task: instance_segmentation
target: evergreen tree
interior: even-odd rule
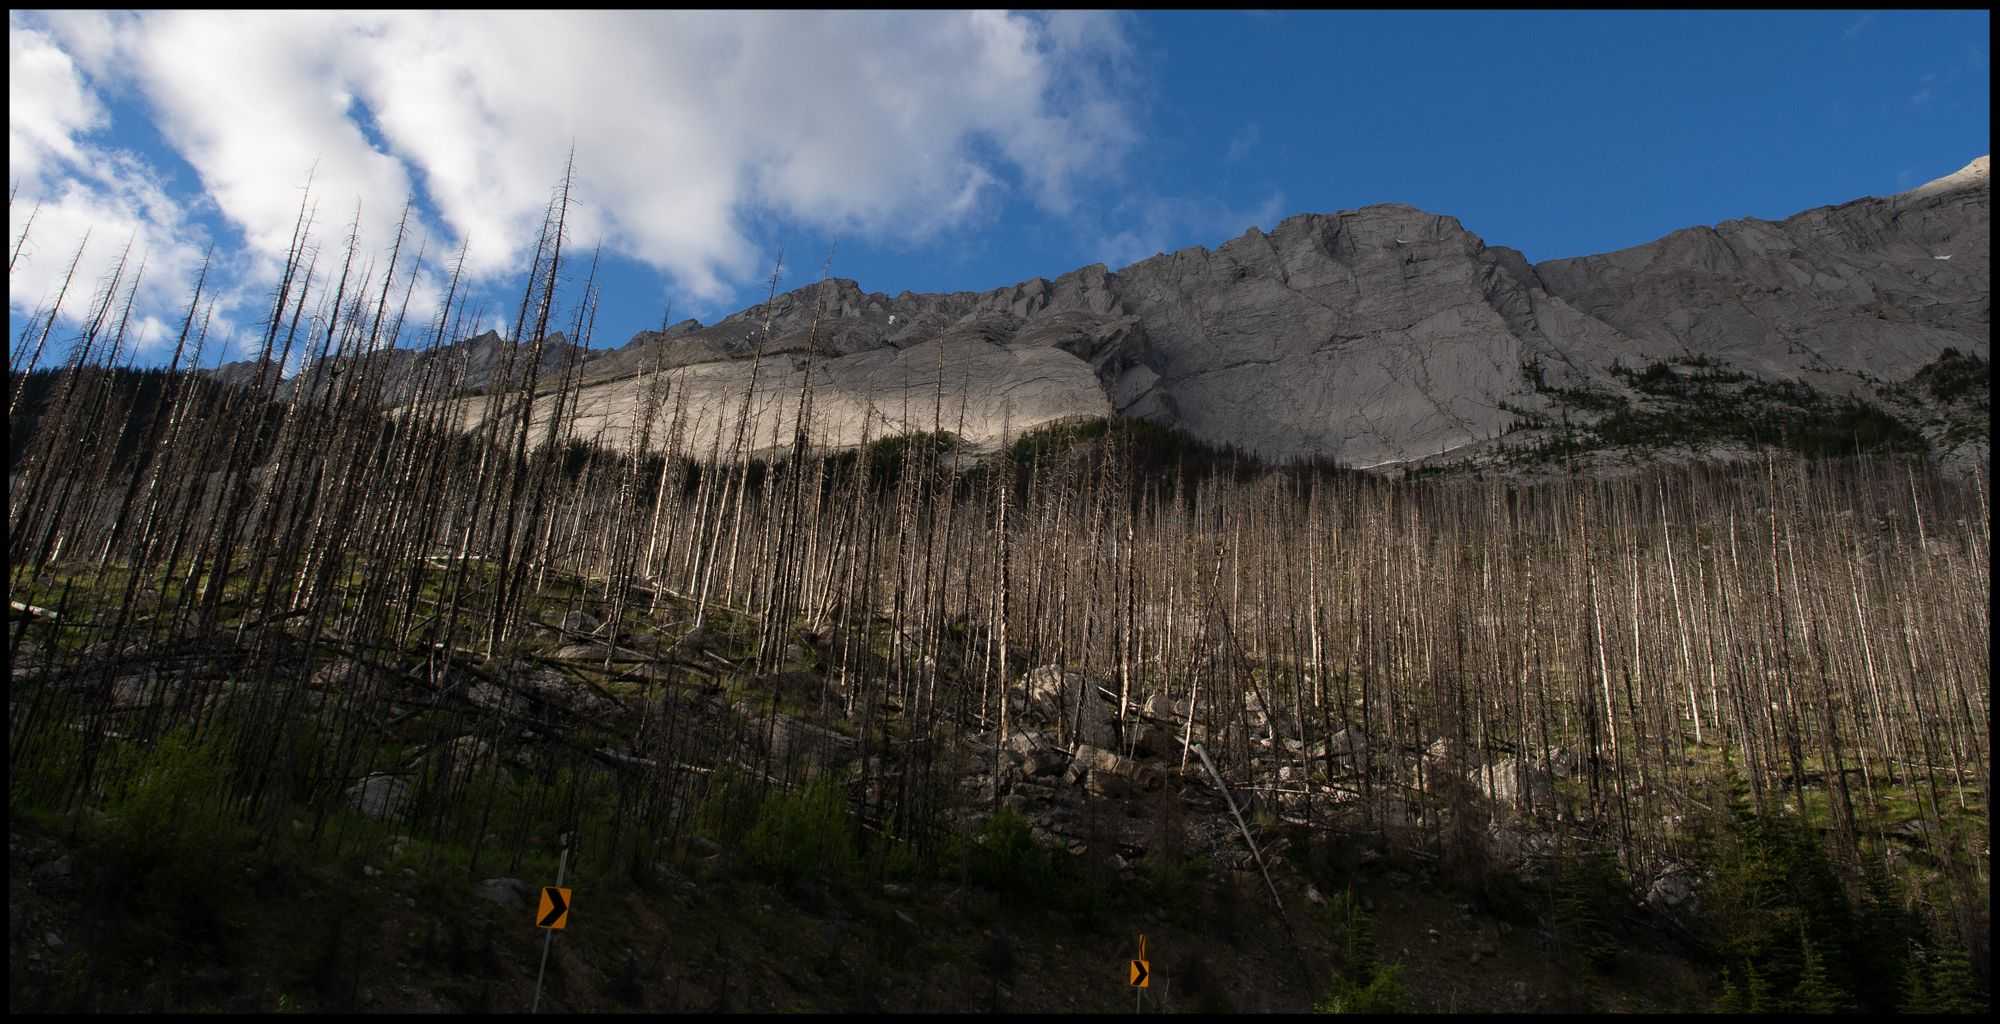
[[[1340,909],[1344,971],[1347,978],[1357,983],[1366,983],[1377,966],[1377,955],[1372,916],[1362,909],[1350,890]]]
[[[1768,1013],[1778,1009],[1771,999],[1768,986],[1762,975],[1752,963],[1745,961],[1746,989],[1745,1008],[1747,1012],[1754,1014]]]
[[[1828,977],[1823,961],[1814,945],[1802,932],[1801,937],[1802,966],[1799,979],[1792,993],[1791,1003],[1796,1011],[1812,1014],[1830,1014],[1839,1012],[1846,1008],[1847,998]]]
[[[1378,965],[1369,972],[1365,985],[1337,975],[1332,993],[1315,1005],[1315,1012],[1338,1014],[1349,1013],[1372,1014],[1390,1014],[1406,1012],[1408,995],[1400,979],[1400,965]]]
[[[1890,871],[1880,856],[1864,859],[1861,883],[1862,895],[1856,911],[1852,977],[1857,1008],[1872,1013],[1894,1013],[1904,1003],[1899,989],[1906,986],[1911,968],[1909,952],[1922,933],[1921,924],[1898,898]]]
[[[1901,981],[1901,1001],[1899,1005],[1900,1012],[1907,1014],[1927,1014],[1937,1012],[1935,1001],[1931,993],[1927,973],[1927,966],[1921,948],[1912,946],[1905,960],[1905,967]]]
[[[1980,997],[1966,950],[1954,945],[1938,951],[1930,960],[1929,987],[1932,999],[1932,1012],[1955,1014],[1974,1014],[1983,1012],[1986,1001]]]
[[[1557,882],[1554,911],[1555,929],[1572,952],[1597,971],[1608,971],[1615,963],[1619,950],[1603,908],[1620,894],[1622,882],[1616,862],[1604,854],[1586,854],[1570,867]]]
[[[1740,1014],[1746,1012],[1746,1005],[1743,995],[1735,986],[1726,969],[1723,975],[1722,990],[1714,1005],[1714,1012],[1724,1014]]]
[[[1827,978],[1854,978],[1856,965],[1867,962],[1857,940],[1860,934],[1853,906],[1824,847],[1815,834],[1793,816],[1755,814],[1744,808],[1732,808],[1732,826],[1717,836],[1712,861],[1713,875],[1703,886],[1703,906],[1714,908],[1708,919],[1719,947],[1732,961],[1741,959],[1755,966],[1775,1003],[1796,990],[1804,974],[1800,936],[1811,941]]]
[[[1320,1013],[1398,1013],[1406,1010],[1408,995],[1400,980],[1400,965],[1382,964],[1379,960],[1371,915],[1364,911],[1350,889],[1344,897],[1335,900],[1332,908],[1337,944],[1342,952],[1341,971],[1335,975],[1330,992],[1314,1006]]]

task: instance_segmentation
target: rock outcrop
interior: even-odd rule
[[[1414,460],[1488,442],[1516,424],[1519,410],[1547,407],[1523,368],[1534,367],[1552,382],[1619,388],[1609,369],[1673,359],[1708,358],[1761,378],[1795,380],[1835,394],[1906,378],[1950,348],[1986,359],[1990,351],[1990,185],[1984,156],[1963,170],[1906,193],[1809,210],[1781,221],[1738,220],[1688,229],[1621,251],[1531,264],[1517,251],[1485,242],[1452,218],[1397,204],[1287,218],[1268,234],[1255,228],[1211,251],[1197,246],[1112,271],[1099,264],[982,293],[884,295],[836,278],[780,295],[708,326],[689,320],[580,361],[584,386],[573,407],[572,437],[620,444],[635,427],[649,375],[660,370],[674,390],[651,435],[698,452],[729,448],[740,426],[751,451],[791,445],[808,373],[812,379],[811,437],[837,447],[904,429],[954,431],[981,448],[1060,417],[1121,415],[1143,418],[1273,458],[1324,456],[1362,467]],[[488,334],[444,350],[464,367],[464,388],[492,390],[502,342]],[[384,377],[385,404],[408,400],[425,357],[399,351]],[[460,392],[458,414],[469,429],[491,415],[491,397]],[[555,338],[543,354],[544,391],[571,350]],[[554,411],[553,393],[537,398],[536,420]]]
[[[1949,347],[1986,356],[1990,345],[1990,189],[1984,156],[1960,172],[1901,195],[1813,209],[1778,222],[1746,219],[1679,231],[1646,245],[1598,256],[1548,261],[1533,267],[1543,289],[1650,350],[1708,356],[1767,377],[1833,380],[1861,371],[1884,379],[1905,378]]]
[[[508,343],[492,330],[427,352],[406,348],[383,348],[374,353],[371,371],[380,378],[379,404],[394,407],[414,401],[422,388],[434,394],[447,389],[460,394],[485,392],[494,388],[506,366]],[[304,388],[306,395],[329,395],[343,385],[343,375],[359,362],[351,356],[318,360],[284,383],[280,396],[288,396],[292,389]],[[552,385],[570,361],[587,362],[593,355],[572,344],[560,333],[551,333],[543,342],[537,377]],[[259,380],[258,367],[264,365],[267,376],[271,366],[254,359],[222,364],[209,372],[223,383],[251,386]],[[512,379],[521,380],[527,373],[526,351],[517,354]]]

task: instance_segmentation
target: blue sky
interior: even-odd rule
[[[10,247],[41,203],[10,285],[10,346],[53,288],[87,226],[84,268],[43,360],[59,357],[127,237],[148,261],[137,301],[141,365],[164,362],[204,247],[217,247],[215,332],[234,356],[252,346],[309,168],[323,263],[335,261],[359,200],[363,257],[381,258],[405,194],[428,246],[411,320],[426,321],[442,290],[442,258],[467,238],[475,303],[511,313],[539,219],[573,141],[580,170],[569,246],[578,257],[557,320],[574,310],[589,249],[604,245],[595,345],[616,346],[660,321],[662,304],[709,322],[761,299],[775,254],[785,251],[784,289],[810,282],[832,251],[831,272],[875,292],[985,290],[1102,261],[1116,268],[1160,251],[1217,243],[1290,215],[1398,201],[1459,218],[1469,230],[1540,260],[1638,245],[1677,228],[1895,193],[1951,172],[1990,149],[1988,12],[1337,12],[604,14],[536,20],[455,13],[350,15],[10,12]]]

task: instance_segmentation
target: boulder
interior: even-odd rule
[[[507,749],[505,757],[508,763],[524,770],[543,775],[552,767],[547,753],[542,749],[540,736],[530,729],[522,732],[518,738],[520,742],[510,745]]]
[[[1032,756],[1045,745],[1039,735],[1020,731],[1010,733],[1007,742],[1008,749],[1017,757],[1024,760]]]
[[[1518,828],[1497,822],[1488,827],[1486,847],[1488,855],[1494,867],[1503,873],[1517,871],[1525,861],[1524,833]]]
[[[1088,744],[1079,742],[1073,747],[1069,780],[1074,781],[1090,770],[1095,770],[1132,777],[1138,772],[1130,760],[1111,751]]]
[[[1024,691],[1028,700],[1037,703],[1052,701],[1060,698],[1068,685],[1067,674],[1057,665],[1044,665],[1030,669],[1023,678]]]
[[[1574,752],[1561,746],[1552,746],[1542,751],[1538,760],[1545,769],[1556,778],[1568,778],[1575,774],[1582,764],[1582,759]]]
[[[1127,723],[1126,727],[1131,738],[1130,746],[1134,756],[1145,757],[1165,756],[1178,748],[1177,738],[1172,735],[1165,726],[1134,721]]]
[[[1473,768],[1468,775],[1468,781],[1494,803],[1509,807],[1518,807],[1525,811],[1531,806],[1536,812],[1553,812],[1558,801],[1554,775],[1546,769],[1532,768],[1511,756],[1503,756],[1494,762],[1489,769]]]
[[[1115,772],[1092,768],[1085,772],[1082,780],[1085,791],[1095,796],[1106,798],[1124,798],[1132,795],[1139,789],[1130,777]]]
[[[472,683],[465,688],[464,694],[467,701],[478,707],[499,711],[512,715],[525,715],[528,709],[527,701],[519,696],[492,683],[481,680]]]
[[[494,903],[508,910],[527,911],[532,905],[538,891],[524,880],[508,877],[488,878],[480,883],[477,890],[478,897]]]
[[[813,763],[823,760],[843,760],[856,746],[856,740],[833,729],[784,713],[773,714],[767,699],[738,702],[733,710],[746,720],[752,747],[760,753],[768,752],[774,763]]]
[[[1458,743],[1448,738],[1440,738],[1434,741],[1427,747],[1423,756],[1424,765],[1427,771],[1432,772],[1450,771],[1458,767],[1464,758],[1464,751]]]
[[[490,757],[493,749],[491,744],[474,736],[466,735],[450,740],[439,749],[439,756],[444,759],[449,778],[454,785],[462,784]]]
[[[1066,671],[1057,666],[1042,666],[1028,672],[1025,681],[1026,699],[1022,707],[1026,720],[1046,731],[1053,732],[1063,728],[1075,718],[1081,700],[1081,719],[1074,739],[1097,746],[1110,747],[1117,745],[1116,718],[1113,707],[1098,694],[1098,686],[1080,673]]]
[[[571,678],[561,671],[553,669],[531,671],[522,681],[523,689],[550,704],[586,718],[603,718],[618,711],[622,708],[618,703],[603,696],[594,689]]]
[[[68,884],[73,870],[70,857],[63,856],[36,866],[31,873],[31,877],[37,887],[45,889],[55,888]]]
[[[119,678],[113,682],[111,689],[111,702],[114,707],[125,708],[136,707],[165,696],[167,691],[159,686],[157,673],[149,670],[141,674]]]
[[[1142,788],[1148,791],[1158,791],[1165,786],[1168,776],[1167,772],[1159,765],[1149,764],[1138,765],[1134,779]]]
[[[1645,901],[1649,907],[1679,917],[1691,917],[1699,914],[1699,898],[1696,876],[1686,865],[1676,863],[1667,865],[1649,886]]]
[[[1367,748],[1367,743],[1360,729],[1353,727],[1340,730],[1330,737],[1327,744],[1328,753],[1335,758],[1358,758],[1365,755]]]
[[[1064,771],[1067,762],[1061,751],[1053,748],[1046,748],[1034,752],[1027,756],[1022,765],[1022,772],[1025,777],[1032,779],[1058,775]]]
[[[364,701],[371,699],[379,693],[382,687],[382,678],[379,672],[355,660],[342,658],[324,664],[314,671],[308,682],[309,689],[333,693],[347,692]]]
[[[407,809],[412,786],[404,778],[374,773],[347,790],[350,801],[365,816],[377,820],[397,816]]]

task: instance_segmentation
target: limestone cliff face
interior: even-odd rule
[[[1545,288],[1591,316],[1653,346],[1723,358],[1750,372],[1787,377],[1857,369],[1885,378],[1906,376],[1948,346],[1985,355],[1990,343],[1990,189],[1984,156],[1966,169],[1908,193],[1884,199],[1868,198],[1803,212],[1778,223],[1748,219],[1680,231],[1652,243],[1604,255],[1549,261],[1533,268]]]
[[[1254,228],[1212,251],[1196,246],[1112,272],[1100,264],[983,293],[883,295],[838,278],[795,290],[706,326],[689,320],[588,360],[574,436],[621,442],[634,423],[646,374],[662,369],[677,391],[653,436],[663,446],[673,405],[683,398],[683,443],[702,449],[732,439],[754,375],[747,436],[753,449],[790,444],[808,365],[813,379],[813,438],[839,446],[902,428],[955,430],[981,446],[1063,416],[1122,414],[1147,418],[1275,458],[1323,455],[1362,467],[1418,459],[1493,438],[1540,398],[1526,388],[1522,367],[1532,363],[1550,377],[1610,384],[1609,367],[1700,354],[1752,373],[1841,389],[1867,378],[1903,379],[1947,348],[1990,354],[1990,190],[1984,157],[1962,171],[1902,195],[1810,210],[1779,222],[1742,220],[1684,230],[1628,250],[1530,265],[1516,250],[1488,245],[1453,218],[1395,204],[1288,218],[1268,234]],[[462,402],[468,426],[485,416],[484,398]]]
[[[493,390],[505,367],[507,344],[496,332],[490,331],[441,347],[432,353],[404,348],[386,349],[373,354],[381,383],[380,402],[393,408],[415,400],[429,370],[432,389],[443,388],[448,380],[458,380],[460,392]],[[289,395],[291,389],[303,389],[307,395],[331,393],[353,358],[319,360],[283,383],[280,395]],[[544,341],[537,378],[546,382],[555,382],[569,361],[589,358],[558,333],[551,333]],[[221,364],[207,372],[223,383],[249,387],[258,380],[259,361],[254,359]],[[515,379],[523,379],[527,373],[525,350],[516,354]],[[266,375],[274,371],[267,364]]]
[[[1521,363],[1536,355],[1560,360],[1565,342],[1610,354],[1635,348],[1625,337],[1541,292],[1520,254],[1487,246],[1455,220],[1387,204],[1349,213],[1292,217],[1268,235],[1254,229],[1212,252],[1198,247],[1144,261],[1115,274],[1098,265],[985,293],[889,296],[863,293],[852,281],[833,280],[778,297],[707,327],[689,325],[641,335],[622,350],[588,364],[577,435],[623,436],[619,421],[631,419],[643,373],[664,368],[689,402],[690,439],[705,446],[735,421],[760,343],[751,433],[757,448],[792,435],[807,356],[814,366],[814,438],[829,444],[853,444],[872,415],[872,432],[939,425],[983,446],[1059,417],[1116,413],[1150,419],[1277,458],[1319,454],[1362,466],[1419,457],[1498,433],[1510,419],[1500,402],[1521,389]],[[815,346],[809,354],[814,308],[823,309]],[[469,404],[467,422],[478,422],[480,402]]]
[[[1113,287],[1147,331],[1162,400],[1176,424],[1203,438],[1231,442],[1269,456],[1325,455],[1363,466],[1432,454],[1499,431],[1509,418],[1499,403],[1520,388],[1523,360],[1552,347],[1536,318],[1532,280],[1516,254],[1488,247],[1454,220],[1397,204],[1346,213],[1292,217],[1267,235],[1255,229],[1211,252],[1196,248],[1141,262],[1118,274]]]

